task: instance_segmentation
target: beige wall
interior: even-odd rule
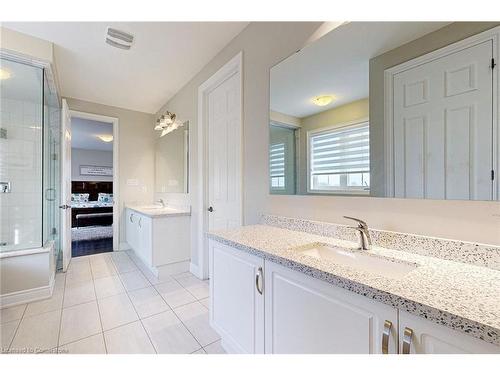
[[[299,194],[307,194],[307,132],[318,129],[328,127],[342,126],[350,122],[368,119],[369,113],[369,101],[367,97],[335,108],[312,115],[301,119],[301,128],[299,131],[299,139],[297,171],[299,182],[298,188]]]
[[[256,223],[265,208],[268,195],[268,166],[269,108],[269,68],[302,47],[315,30],[319,27],[321,23],[295,22],[256,22],[251,24],[237,36],[181,90],[162,108],[161,112],[167,109],[176,113],[179,117],[190,121],[190,195],[186,196],[192,207],[191,227],[192,231],[192,262],[197,265],[197,220],[201,209],[197,200],[198,183],[197,178],[198,169],[197,131],[197,103],[198,87],[234,56],[243,50],[243,109],[244,158],[243,177],[243,187],[244,223]],[[178,195],[176,199],[183,200]]]
[[[231,42],[163,107],[177,113],[180,117],[190,120],[192,145],[197,145],[197,90],[200,85],[240,51],[243,51],[244,84],[243,88],[244,106],[243,128],[244,142],[244,181],[243,186],[244,224],[257,223],[261,214],[270,213],[341,223],[346,223],[341,215],[352,215],[365,218],[373,228],[401,231],[495,244],[500,245],[500,202],[475,202],[407,200],[355,197],[307,196],[271,196],[268,191],[269,69],[278,62],[303,46],[318,27],[320,23],[252,23]],[[460,32],[449,29],[445,32],[449,39],[465,37],[473,29],[485,28],[489,26],[465,24]],[[190,175],[191,186],[197,189],[197,150],[192,148],[192,161]],[[200,209],[195,195],[191,195],[193,210],[192,225],[193,235],[197,229],[196,224]],[[431,49],[439,47],[435,41],[424,42],[421,48]],[[370,108],[370,120],[380,114]],[[197,249],[196,238],[192,238],[193,249]],[[196,263],[196,252],[192,259]]]
[[[53,45],[51,42],[44,40],[8,29],[9,28],[0,27],[0,48],[8,50],[26,56],[52,63],[53,61]]]
[[[153,128],[155,119],[154,115],[125,109],[88,102],[72,98],[66,98],[70,109],[78,111],[119,118],[119,133],[118,142],[113,145],[119,148],[119,164],[118,168],[119,178],[119,197],[118,206],[120,217],[120,243],[125,242],[124,204],[136,202],[143,203],[149,203],[153,200],[154,172],[154,148],[155,140]],[[127,179],[138,179],[139,186],[127,186]]]
[[[301,126],[301,122],[300,118],[299,118],[282,113],[274,111],[270,111],[270,120],[274,122],[280,123],[282,124],[291,125],[295,127],[299,127]]]

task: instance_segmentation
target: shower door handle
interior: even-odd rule
[[[11,191],[11,183],[6,181],[7,182],[0,182],[0,192],[3,193],[10,193]]]
[[[62,204],[64,205],[60,205],[59,208],[64,209],[68,209],[72,207],[70,205]]]

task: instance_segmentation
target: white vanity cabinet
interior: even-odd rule
[[[152,251],[151,246],[152,230],[152,219],[135,211],[128,209],[127,212],[126,237],[127,242],[131,248],[135,251],[136,255],[148,265],[152,264]]]
[[[264,263],[263,259],[231,248],[218,242],[210,241],[209,249],[210,287],[210,323],[223,338],[224,346],[228,352],[237,353],[264,353],[264,298],[261,293],[263,270]]]
[[[271,262],[266,262],[265,267],[265,349],[266,353],[288,354],[310,353],[333,354],[382,354],[382,341],[387,346],[386,353],[397,353],[397,309],[319,280]],[[384,324],[388,336],[383,338]]]
[[[500,347],[395,308],[288,268],[236,249],[211,239],[209,243],[210,271],[210,324],[221,335],[223,348],[232,353],[326,353],[393,354],[406,352],[437,354],[460,353],[500,353]],[[408,338],[409,345],[403,345],[406,327],[412,330],[412,337]]]
[[[500,354],[500,347],[470,336],[452,329],[408,313],[405,311],[399,311],[399,318],[400,353],[413,354]]]
[[[190,252],[190,217],[177,215],[149,216],[127,207],[126,214],[126,241],[135,253],[152,272],[157,276],[164,274],[171,274],[184,272],[189,270]]]

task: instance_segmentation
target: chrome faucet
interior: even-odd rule
[[[370,250],[372,245],[371,238],[369,231],[369,229],[367,223],[359,219],[352,217],[347,216],[343,216],[344,218],[356,221],[358,225],[354,227],[349,227],[356,230],[358,235],[359,243],[358,249],[363,250]]]
[[[158,199],[158,201],[162,206],[163,208],[167,206],[166,205],[163,199],[159,198],[161,199]]]

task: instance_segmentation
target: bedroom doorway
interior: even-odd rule
[[[118,214],[114,203],[117,199],[118,187],[117,166],[117,131],[118,119],[99,115],[74,111],[69,111],[71,120],[71,140],[69,153],[70,165],[70,190],[71,223],[66,230],[66,234],[71,240],[71,257],[76,257],[113,251],[118,248],[119,241],[118,232]]]

